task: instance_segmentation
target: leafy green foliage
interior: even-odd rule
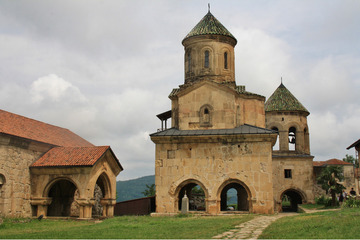
[[[338,182],[340,182],[344,179],[343,172],[343,166],[338,166],[330,165],[323,169],[320,175],[317,179],[317,183],[321,185],[322,189],[324,189],[328,195],[328,193],[330,193],[332,198],[332,206],[336,206],[336,195],[337,193],[341,193],[343,189],[346,189],[343,185]]]
[[[332,198],[327,197],[323,195],[317,198],[315,198],[315,200],[316,204],[325,206],[326,207],[335,206],[339,206],[339,203],[337,199],[336,200],[336,204],[334,205],[332,205]]]
[[[151,184],[151,185],[146,184],[146,189],[141,193],[146,197],[156,196],[155,195],[155,184]]]
[[[356,168],[359,168],[359,163],[358,158],[357,160],[354,156],[346,154],[345,158],[343,158],[343,161],[348,162],[354,164]]]
[[[349,197],[343,204],[342,207],[347,208],[360,208],[360,200],[357,200],[356,197],[350,196]]]
[[[156,184],[155,183],[155,178],[154,174],[149,176],[145,176],[137,179],[128,180],[124,181],[117,181],[116,187],[117,193],[117,202],[130,200],[144,197],[145,196],[141,193],[146,189],[146,185]]]

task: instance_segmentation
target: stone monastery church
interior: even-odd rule
[[[193,29],[183,38],[185,75],[184,83],[170,92],[171,110],[157,115],[162,124],[161,130],[150,135],[152,141],[156,144],[155,157],[156,215],[169,215],[179,213],[182,208],[182,200],[189,199],[189,211],[201,211],[207,214],[216,215],[226,211],[268,214],[282,211],[282,198],[289,198],[293,210],[299,203],[314,203],[315,192],[319,192],[314,183],[317,175],[325,165],[347,165],[344,176],[354,176],[354,168],[352,164],[334,159],[320,163],[313,162],[313,158],[310,154],[309,130],[307,123],[309,112],[282,83],[266,101],[264,96],[246,91],[245,86],[235,84],[235,58],[234,49],[238,41],[209,11]],[[48,124],[8,112],[0,110],[0,216],[29,217],[70,216],[86,220],[95,216],[113,217],[116,200],[116,176],[124,169],[109,146],[95,146],[67,129]],[[235,196],[235,202],[231,207],[228,196]],[[167,121],[171,117],[171,127],[167,128]],[[359,150],[358,141],[348,148],[355,146]],[[353,187],[350,182],[346,187]]]
[[[237,201],[237,211],[268,214],[280,211],[283,196],[288,196],[291,200],[291,206],[299,203],[314,202],[313,158],[310,154],[309,133],[307,122],[308,111],[291,93],[282,83],[265,103],[265,96],[246,91],[245,86],[237,85],[235,79],[234,47],[237,43],[236,39],[209,11],[202,19],[187,35],[182,42],[185,52],[184,56],[185,76],[184,84],[172,90],[169,96],[171,100],[171,110],[158,115],[162,123],[162,131],[151,134],[151,139],[156,145],[155,168],[156,200],[156,214],[170,214],[179,212],[185,194],[190,200],[190,210],[204,211],[209,214],[218,214],[228,209],[227,194],[229,190],[236,191]],[[167,128],[166,121],[171,117],[171,128]],[[272,150],[278,139],[279,150]],[[202,199],[195,196],[203,195]]]

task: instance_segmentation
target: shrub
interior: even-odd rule
[[[315,198],[315,200],[316,204],[320,205],[324,205],[326,207],[331,207],[332,205],[332,199],[331,197],[327,197],[323,195],[318,198]],[[336,200],[336,206],[339,206],[339,203],[337,199]]]
[[[351,196],[343,203],[342,207],[347,208],[360,208],[360,200],[358,200],[354,197],[351,197]]]

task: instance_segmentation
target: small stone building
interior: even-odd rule
[[[67,129],[62,128],[31,119],[5,111],[0,110],[0,216],[14,217],[51,216],[73,216],[71,209],[76,205],[78,209],[76,217],[86,219],[92,217],[92,209],[95,202],[95,187],[101,190],[100,204],[102,208],[102,216],[113,217],[113,210],[116,200],[116,177],[123,169],[112,150],[109,146],[95,146]]]
[[[312,157],[310,153],[307,119],[309,113],[282,83],[265,104],[265,97],[245,90],[245,86],[235,84],[235,57],[234,50],[237,40],[209,11],[204,17],[189,33],[183,40],[185,77],[184,84],[172,90],[169,96],[172,104],[171,110],[158,115],[162,123],[161,131],[151,134],[152,141],[156,144],[155,163],[156,207],[157,214],[172,214],[180,211],[182,199],[186,193],[190,201],[190,210],[202,211],[209,214],[218,214],[230,210],[258,213],[273,213],[281,210],[281,200],[284,195],[288,195],[295,204],[314,201],[313,190],[313,174]],[[235,209],[228,202],[231,191],[236,199]],[[272,151],[279,134],[280,149]],[[171,117],[171,128],[167,129],[166,121]],[[203,201],[198,200],[202,193]],[[289,144],[295,147],[289,148]]]

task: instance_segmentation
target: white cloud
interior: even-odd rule
[[[54,74],[50,74],[40,78],[35,81],[31,84],[30,92],[32,97],[32,101],[35,103],[39,103],[43,101],[53,101],[57,102],[62,101],[83,102],[87,100],[85,96],[81,93],[79,89],[75,86]]]

